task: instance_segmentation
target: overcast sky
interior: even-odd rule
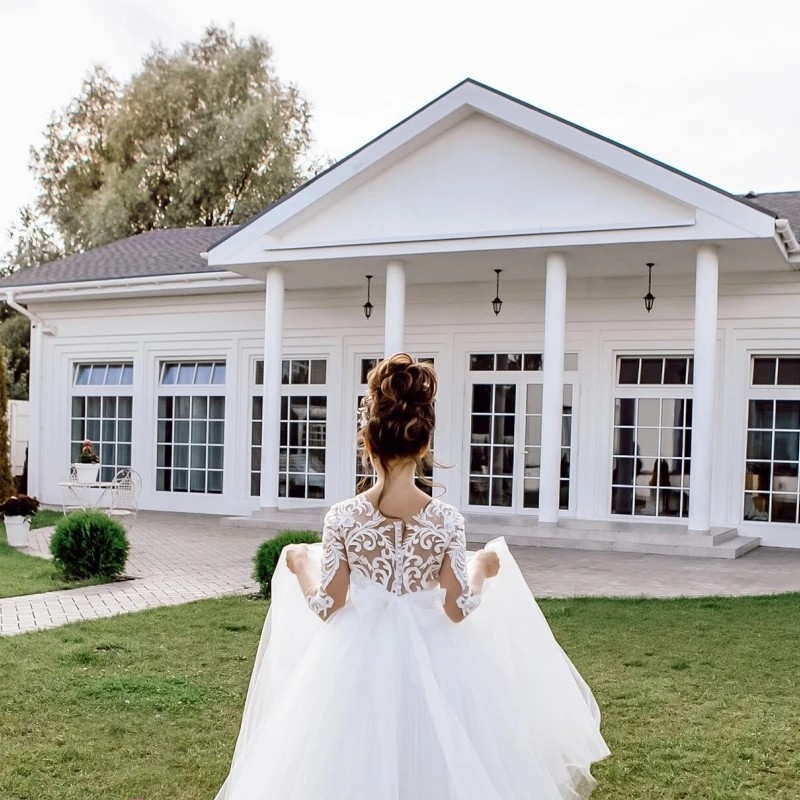
[[[800,3],[796,0],[521,0],[405,0],[391,3],[362,0],[260,0],[0,0],[0,248],[6,248],[5,232],[21,205],[34,199],[34,186],[27,168],[30,145],[37,143],[52,111],[63,106],[79,91],[81,80],[93,63],[101,63],[122,80],[136,71],[151,42],[158,40],[170,48],[199,37],[207,23],[235,24],[239,33],[265,36],[273,46],[278,76],[298,85],[313,107],[317,153],[339,159],[468,75],[635,148],[733,192],[800,189],[800,104],[798,98]]]

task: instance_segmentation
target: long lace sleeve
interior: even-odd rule
[[[322,554],[321,579],[318,586],[309,588],[305,596],[310,609],[325,620],[331,612],[345,603],[349,580],[349,570],[342,528],[333,509],[325,517],[322,540]]]
[[[464,520],[463,516],[456,512],[452,520],[453,524],[449,541],[445,553],[449,558],[450,566],[461,588],[461,592],[456,601],[457,606],[462,612],[465,618],[477,608],[481,601],[481,595],[473,592],[470,586],[466,557],[466,540]]]

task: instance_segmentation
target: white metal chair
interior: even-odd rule
[[[72,464],[70,467],[62,472],[59,479],[59,485],[61,490],[62,500],[62,508],[65,515],[72,511],[82,510],[83,507],[79,504],[77,496],[74,489],[69,485],[77,483],[77,472]]]
[[[117,472],[111,488],[111,503],[108,514],[113,517],[119,517],[122,522],[128,521],[128,526],[132,527],[136,519],[139,498],[142,486],[141,478],[138,473],[131,469],[127,468]]]

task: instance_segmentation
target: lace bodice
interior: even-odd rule
[[[434,499],[408,523],[386,518],[362,494],[333,506],[325,517],[322,544],[322,568],[320,585],[307,594],[309,607],[324,619],[335,602],[326,590],[338,571],[347,565],[351,574],[358,574],[378,584],[387,591],[400,595],[436,587],[445,557],[449,557],[451,567],[462,589],[457,605],[466,617],[480,603],[480,595],[471,591],[468,578],[466,556],[466,542],[463,516],[452,506]]]

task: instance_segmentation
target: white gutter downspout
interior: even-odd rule
[[[5,297],[5,301],[7,305],[29,319],[34,326],[38,326],[45,335],[55,336],[57,332],[57,328],[53,326],[49,326],[37,315],[27,309],[16,302],[14,293],[11,291],[7,291]]]
[[[775,219],[775,229],[786,249],[789,262],[793,264],[800,264],[800,245],[787,219]]]

